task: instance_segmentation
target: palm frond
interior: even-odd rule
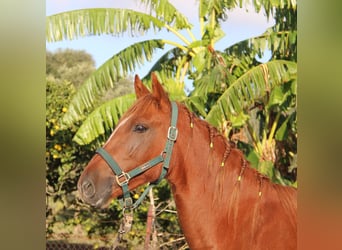
[[[151,68],[150,70],[143,79],[144,80],[150,80],[152,71],[153,72],[157,72],[164,71],[165,74],[170,78],[175,76],[175,72],[177,71],[177,62],[184,54],[180,48],[176,47],[171,49],[162,55],[155,63]]]
[[[256,12],[258,12],[262,9],[264,9],[267,16],[268,17],[269,17],[271,13],[272,15],[275,8],[279,8],[284,9],[284,8],[291,9],[296,9],[297,7],[297,0],[253,0],[252,3]],[[250,1],[249,0],[245,0],[245,4],[243,5],[249,4]],[[242,0],[239,1],[242,2]]]
[[[162,20],[169,25],[173,25],[173,27],[177,29],[192,28],[192,26],[188,21],[187,17],[185,16],[181,13],[167,0],[141,0],[141,2],[145,3],[150,9],[155,11],[155,13],[156,17]]]
[[[220,20],[218,19],[223,19],[226,17],[225,12],[235,7],[241,6],[242,5],[236,2],[238,1],[233,1],[229,0],[227,1],[209,0],[201,0],[199,4],[200,4],[199,9],[199,17],[202,18],[206,18],[206,19],[210,16],[214,14],[215,18],[215,19]]]
[[[272,54],[276,53],[283,56],[290,56],[287,54],[296,54],[297,32],[295,31],[274,31],[272,27],[267,30],[262,35],[254,37],[244,40],[232,45],[224,50],[225,54],[232,55],[239,57],[249,54],[253,57],[257,55],[261,57],[266,48],[267,49],[271,50]]]
[[[205,72],[205,74],[198,79],[194,81],[194,84],[195,88],[191,95],[196,96],[201,96],[206,97],[210,94],[213,93],[217,93],[221,92],[221,84],[225,82],[226,82],[227,78],[231,78],[229,71],[227,70],[225,66],[221,65],[217,65],[210,70]]]
[[[280,8],[297,9],[297,0],[252,0],[254,1],[246,0],[227,0],[223,1],[219,0],[200,0],[199,17],[202,18],[208,18],[208,14],[211,15],[215,12],[215,18],[218,18],[218,20],[224,20],[230,15],[228,11],[234,8],[241,8],[244,6],[253,5],[255,12],[259,12],[263,9],[265,12],[268,19],[272,13],[273,14],[275,8]]]
[[[128,109],[132,105],[135,100],[135,94],[129,94],[124,96],[118,97],[103,104],[94,110],[81,125],[74,137],[73,140],[80,145],[88,144],[106,132],[113,130],[120,118]]]
[[[119,35],[128,32],[132,35],[140,35],[153,28],[155,30],[160,30],[165,24],[160,20],[148,14],[126,9],[94,8],[96,9],[86,9],[70,11],[48,16],[46,26],[46,38],[48,42],[60,41],[67,39],[71,40],[90,35],[97,35],[106,34]]]
[[[218,126],[222,120],[232,120],[236,116],[240,115],[242,112],[256,101],[261,98],[269,92],[276,86],[290,81],[296,78],[297,66],[296,62],[281,60],[275,60],[254,67],[247,72],[232,83],[220,97],[216,103],[211,109],[206,117],[206,120],[215,126]]]
[[[206,115],[207,115],[205,106],[206,98],[201,96],[195,95],[193,96],[189,96],[184,100],[184,104],[193,112],[202,117],[206,117]]]
[[[88,110],[94,105],[95,101],[105,93],[108,89],[113,88],[116,82],[143,64],[145,60],[150,61],[155,50],[163,48],[164,44],[162,40],[149,40],[136,43],[119,52],[111,58],[92,74],[78,90],[71,101],[67,112],[63,118],[63,124],[70,125],[79,120],[84,118],[82,116],[84,110]]]

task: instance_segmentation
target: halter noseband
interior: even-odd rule
[[[95,153],[99,154],[104,159],[111,168],[115,174],[117,184],[122,188],[123,193],[123,197],[120,201],[124,209],[128,208],[133,209],[137,207],[142,201],[145,197],[151,188],[156,185],[164,178],[168,171],[173,148],[175,142],[177,138],[178,132],[176,125],[178,117],[178,108],[176,102],[171,102],[172,111],[171,118],[171,124],[168,130],[167,141],[165,147],[163,151],[160,155],[128,172],[124,172],[110,154],[103,148],[98,148]],[[158,179],[154,182],[150,183],[138,200],[133,204],[133,201],[131,197],[128,184],[130,179],[141,174],[159,163],[163,163],[162,171]]]

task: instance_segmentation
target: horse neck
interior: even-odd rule
[[[175,201],[181,227],[191,249],[228,249],[228,243],[231,249],[265,249],[263,244],[254,248],[254,242],[260,235],[259,231],[265,222],[272,223],[273,217],[277,219],[271,227],[277,227],[278,232],[287,232],[291,235],[290,239],[295,238],[296,232],[296,191],[292,188],[284,187],[271,183],[269,179],[261,175],[255,170],[250,168],[241,151],[229,145],[227,141],[205,122],[195,118],[191,119],[191,115],[185,107],[180,108],[178,127],[179,131],[173,154],[171,159],[171,163],[167,178],[171,186],[172,193]],[[267,218],[261,214],[269,214]],[[293,246],[286,249],[294,249]],[[193,128],[191,125],[193,119]]]
[[[237,208],[241,206],[243,199],[253,203],[258,199],[257,195],[260,190],[260,186],[258,183],[258,174],[254,169],[250,168],[241,151],[230,145],[228,141],[207,123],[197,118],[192,118],[190,113],[184,108],[180,108],[179,119],[178,127],[179,131],[173,154],[171,160],[171,164],[167,178],[171,186],[172,193],[175,201],[181,227],[190,247],[196,248],[203,245],[202,239],[209,237],[214,240],[218,237],[226,237],[220,232],[235,234],[234,228],[237,212]]]
[[[249,167],[246,167],[247,163],[244,158],[242,152],[235,148],[221,135],[211,126],[206,122],[192,116],[185,107],[181,107],[179,113],[179,120],[182,121],[178,126],[179,132],[168,177],[177,206],[181,203],[182,207],[192,206],[191,202],[201,203],[201,199],[204,204],[200,206],[213,207],[228,204],[222,204],[228,199],[222,199],[225,195],[229,195],[233,192],[236,182],[243,173],[252,171]]]
[[[228,184],[230,179],[234,182],[244,169],[247,164],[241,151],[236,148],[214,128],[204,121],[194,116],[182,105],[179,110],[179,121],[178,128],[179,132],[171,162],[170,172],[168,176],[169,182],[175,186],[186,186],[185,189],[193,189],[200,186],[207,195],[212,191],[213,195],[222,182]],[[209,188],[212,184],[213,188]]]

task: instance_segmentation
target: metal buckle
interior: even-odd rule
[[[167,138],[172,141],[176,141],[178,134],[178,129],[176,127],[172,126],[170,126],[168,130],[168,134]]]
[[[116,177],[116,181],[118,185],[122,187],[124,185],[128,184],[129,181],[131,177],[130,177],[128,173],[124,172],[123,172],[119,175],[114,176]],[[121,182],[120,179],[123,178],[125,179]]]
[[[123,203],[124,203],[123,206],[123,211],[125,215],[125,210],[126,208],[130,210],[131,210],[131,209],[133,205],[133,201],[131,197],[126,197],[128,198],[124,198]]]

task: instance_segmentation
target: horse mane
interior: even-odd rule
[[[190,126],[191,127],[193,127],[196,122],[196,125],[205,129],[208,131],[209,141],[209,145],[208,145],[211,152],[215,152],[215,144],[219,142],[225,145],[224,153],[222,154],[222,158],[217,167],[224,167],[225,163],[231,152],[233,150],[237,151],[239,155],[240,153],[241,159],[241,164],[242,168],[240,174],[243,174],[245,167],[249,166],[248,162],[245,160],[242,151],[237,148],[235,143],[231,141],[227,138],[221,133],[220,133],[218,129],[199,117],[188,109],[184,104],[180,104],[181,109],[186,113],[189,120]],[[257,170],[250,168],[256,173],[260,175],[261,175]],[[212,167],[213,165],[209,166]],[[267,178],[266,176],[263,177]]]
[[[280,201],[287,211],[294,207],[294,202],[290,197],[294,188],[288,188],[288,187],[276,184],[270,180],[271,179],[250,166],[250,163],[246,160],[242,151],[236,147],[236,144],[227,138],[216,128],[189,110],[184,104],[180,104],[180,109],[187,114],[189,125],[191,127],[197,126],[201,129],[205,129],[208,131],[209,145],[208,144],[209,154],[207,166],[214,174],[216,190],[213,197],[213,205],[217,204],[218,200],[222,199],[227,183],[232,181],[233,189],[228,202],[228,217],[233,217],[234,221],[237,219],[238,201],[240,197],[242,178],[246,185],[254,186],[256,190],[255,197],[261,197],[268,188],[274,188],[277,192],[279,197],[288,197]],[[241,163],[236,166],[226,165],[229,157],[234,152],[240,159]],[[259,213],[258,211],[259,207],[258,202],[254,205],[254,209],[255,216],[253,216],[253,223],[257,224]],[[224,144],[224,149],[219,150],[219,147],[215,147],[216,144]],[[191,130],[190,139],[193,135]],[[233,172],[237,174],[230,174]]]

